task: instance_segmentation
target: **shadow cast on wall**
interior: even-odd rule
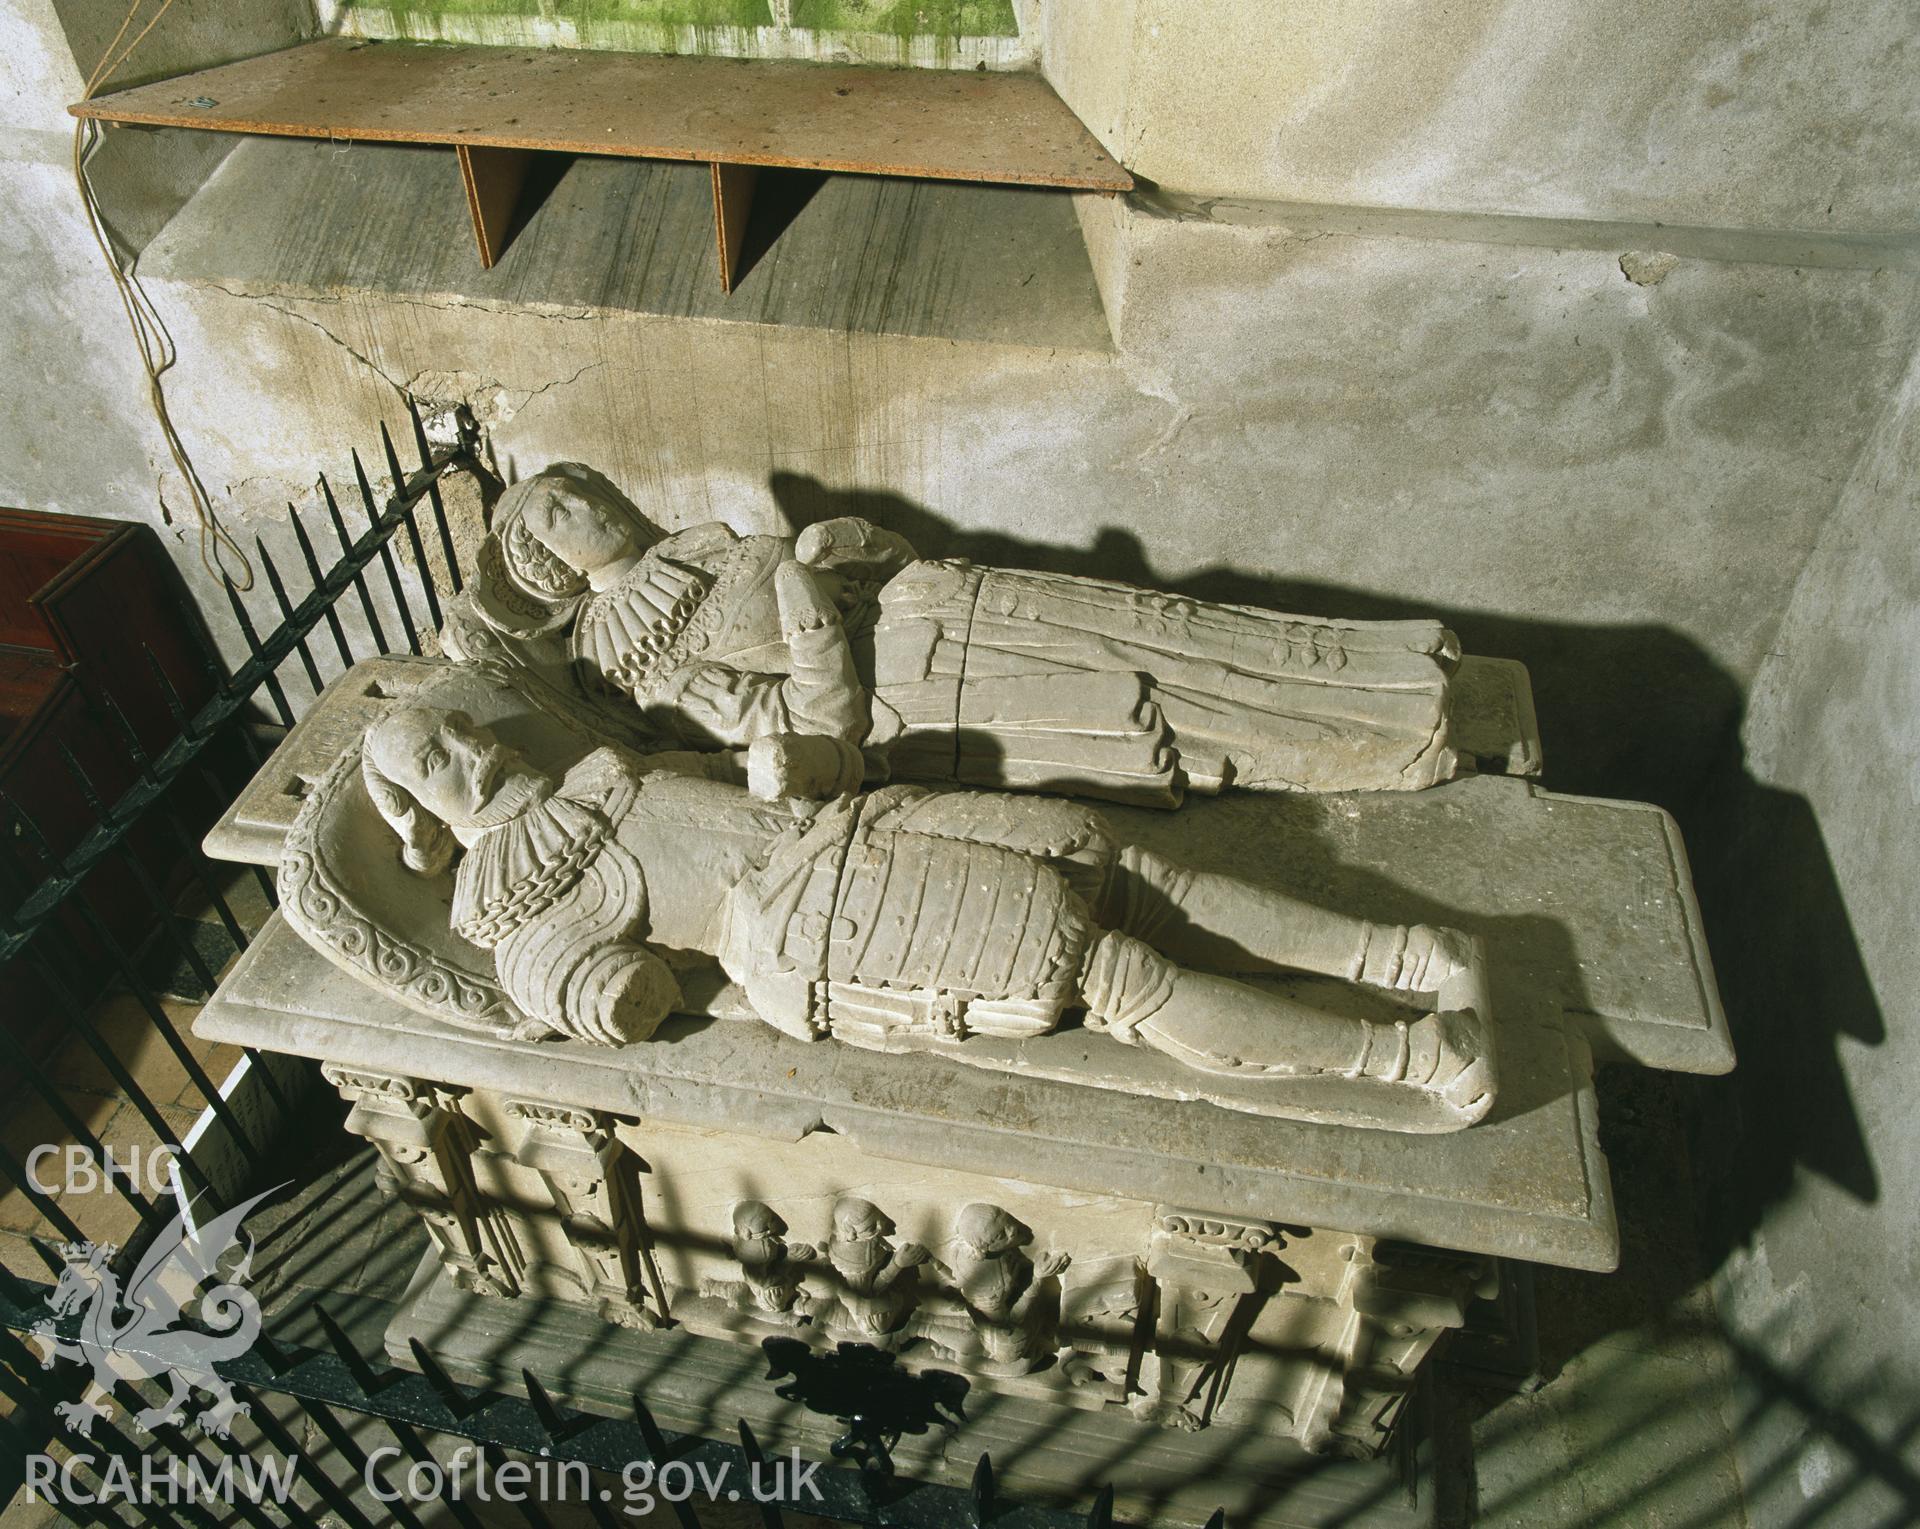
[[[1459,634],[1468,653],[1522,660],[1531,674],[1552,789],[1655,802],[1676,814],[1695,865],[1702,908],[1740,1063],[1731,1079],[1678,1079],[1678,1088],[1695,1091],[1688,1117],[1722,1124],[1701,1133],[1703,1162],[1724,1156],[1704,1268],[1712,1269],[1755,1228],[1764,1209],[1790,1190],[1795,1165],[1805,1165],[1868,1203],[1878,1196],[1878,1179],[1836,1055],[1838,1035],[1871,1046],[1884,1039],[1884,1026],[1818,826],[1805,799],[1754,781],[1730,749],[1745,705],[1740,683],[1692,639],[1663,625],[1568,623],[1411,604],[1343,586],[1214,566],[1174,580],[1161,575],[1136,532],[1110,526],[1087,548],[1062,547],[1005,533],[967,530],[896,494],[881,490],[832,488],[807,475],[775,471],[768,484],[792,530],[835,516],[858,515],[903,534],[924,555],[1120,580],[1214,601],[1249,604],[1331,618],[1388,619],[1438,616]]]
[[[1864,1204],[1879,1199],[1880,1179],[1836,1051],[1839,1036],[1863,1047],[1879,1047],[1887,1038],[1884,1015],[1862,956],[1817,817],[1805,797],[1755,782],[1735,753],[1703,786],[1687,818],[1702,911],[1741,1065],[1732,1076],[1713,1081],[1695,1160],[1709,1214],[1702,1228],[1714,1266],[1749,1238],[1763,1210],[1790,1194],[1797,1167],[1816,1173]]]

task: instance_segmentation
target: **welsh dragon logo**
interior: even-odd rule
[[[38,1322],[31,1331],[48,1345],[41,1367],[51,1369],[59,1359],[78,1360],[93,1367],[94,1398],[56,1404],[55,1412],[79,1435],[90,1438],[93,1422],[108,1415],[106,1399],[120,1380],[166,1378],[171,1392],[161,1402],[132,1416],[133,1426],[143,1434],[162,1424],[181,1425],[196,1388],[212,1400],[194,1419],[208,1434],[228,1437],[234,1417],[248,1412],[213,1366],[247,1353],[258,1336],[262,1319],[257,1298],[244,1288],[255,1247],[242,1231],[242,1221],[276,1186],[191,1230],[183,1213],[162,1230],[123,1286],[111,1265],[117,1246],[85,1242],[63,1246],[66,1266],[49,1301],[52,1316]],[[78,1342],[63,1341],[56,1324],[79,1313]],[[241,1257],[222,1275],[220,1262],[237,1249]],[[190,1306],[196,1326],[184,1325]]]

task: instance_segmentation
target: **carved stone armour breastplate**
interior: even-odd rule
[[[1086,908],[1060,870],[1028,852],[886,825],[892,808],[926,794],[922,788],[898,785],[831,805],[781,836],[759,870],[742,880],[730,896],[718,957],[764,1019],[791,1034],[816,1039],[841,1017],[822,994],[830,987],[948,996],[962,1004],[1021,1007],[1020,1034],[1047,1030],[1071,1001],[1091,927]]]
[[[1035,857],[999,846],[912,832],[862,828],[848,852],[832,922],[826,973],[830,980],[866,986],[923,990],[970,998],[1069,1001],[1086,938],[1084,910],[1058,870]]]

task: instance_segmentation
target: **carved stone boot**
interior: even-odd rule
[[[1380,925],[1366,924],[1361,950],[1349,975],[1364,983],[1401,992],[1435,992],[1445,980],[1471,964],[1472,949],[1469,937],[1446,927],[1425,925]]]
[[[1471,1121],[1479,1119],[1491,1105],[1495,1074],[1492,1042],[1485,1021],[1473,1011],[1446,1011],[1422,1015],[1410,1021],[1368,1025],[1364,1051],[1353,1075],[1411,1085],[1435,1094]]]

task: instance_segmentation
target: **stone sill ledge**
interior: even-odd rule
[[[793,172],[764,172],[748,243],[755,257],[729,297],[714,284],[709,172],[706,166],[554,156],[558,175],[494,269],[479,269],[458,177],[449,174],[444,150],[247,138],[241,142],[142,253],[143,276],[298,296],[436,299],[534,311],[629,313],[1097,352],[1110,350],[1111,336],[1071,198],[1054,191]]]

